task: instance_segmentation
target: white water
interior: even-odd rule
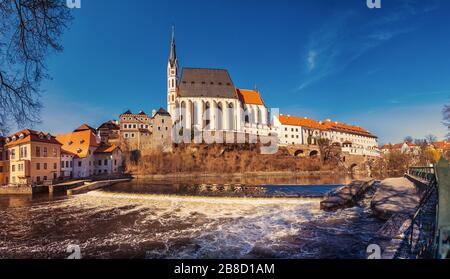
[[[161,258],[309,258],[332,257],[360,257],[364,252],[371,231],[375,231],[373,221],[366,219],[366,213],[361,209],[355,208],[333,213],[325,213],[319,210],[319,199],[263,199],[188,197],[139,194],[108,193],[99,191],[89,193],[57,201],[44,202],[22,207],[15,207],[0,211],[0,226],[7,229],[0,232],[0,257],[11,257],[60,258],[66,256],[65,251],[68,244],[80,244],[83,256],[91,258],[128,258],[132,257]]]

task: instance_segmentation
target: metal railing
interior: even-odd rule
[[[428,187],[421,199],[416,212],[412,218],[410,227],[408,231],[409,235],[409,242],[410,254],[415,256],[417,258],[433,258],[436,250],[437,213],[436,206],[438,202],[438,186],[434,168],[428,167],[413,167],[408,170],[408,174],[414,177],[428,182]]]
[[[436,179],[434,167],[410,167],[407,173],[410,175],[415,177],[426,181],[431,183],[432,181]]]

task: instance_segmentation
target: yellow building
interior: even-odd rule
[[[7,150],[4,145],[5,145],[5,138],[1,137],[0,138],[0,185],[5,185],[9,183],[9,159]]]
[[[15,185],[39,185],[45,182],[56,180],[60,175],[61,168],[60,164],[61,158],[61,144],[57,141],[55,137],[47,133],[26,129],[6,138],[5,145],[9,154],[9,168],[10,172],[9,177],[9,183]]]

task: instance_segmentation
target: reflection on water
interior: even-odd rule
[[[304,193],[314,191],[313,187],[275,186],[241,186],[239,195],[218,195],[202,194],[198,184],[179,186],[144,181],[118,185],[112,188],[71,197],[36,198],[6,196],[0,197],[0,258],[67,258],[66,249],[69,244],[80,245],[83,257],[88,258],[361,258],[365,256],[365,249],[381,224],[372,218],[366,210],[357,207],[333,213],[322,212],[319,208],[320,199],[291,198],[299,193],[297,188],[304,188]],[[325,189],[321,185],[316,192],[322,193]],[[229,186],[219,185],[217,191],[223,187],[224,191]],[[174,194],[174,189],[180,189],[179,194]],[[342,182],[332,181],[336,185]]]
[[[107,192],[116,193],[154,194],[165,195],[194,196],[221,197],[243,197],[262,198],[289,197],[293,198],[304,197],[322,197],[331,190],[344,185],[338,185],[334,184],[328,185],[247,185],[233,184],[229,185],[217,184],[196,184],[151,182],[144,180],[135,180],[135,181],[117,184],[102,190]]]

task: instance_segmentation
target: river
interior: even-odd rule
[[[141,180],[118,184],[108,188],[70,197],[62,196],[0,196],[0,258],[65,258],[69,255],[66,250],[69,245],[80,245],[82,258],[137,258],[156,259],[228,258],[239,259],[283,258],[296,259],[331,258],[365,258],[366,248],[382,224],[371,216],[370,212],[361,206],[332,213],[320,211],[320,197],[331,190],[349,182],[348,178],[331,178],[300,181],[296,178],[295,183],[246,185],[204,184]]]

